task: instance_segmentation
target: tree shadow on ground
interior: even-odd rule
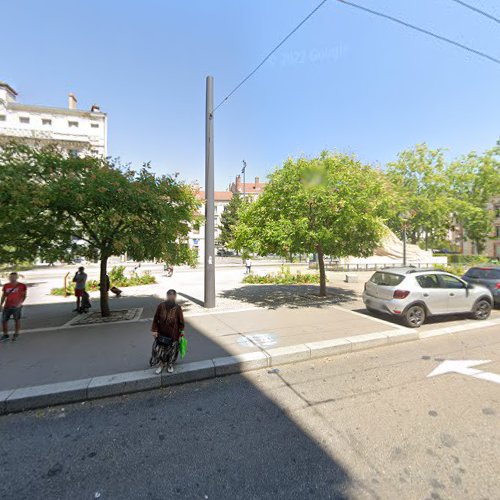
[[[296,309],[302,307],[312,307],[319,308],[330,305],[344,303],[354,301],[357,297],[354,291],[337,287],[327,287],[327,297],[319,297],[319,287],[316,285],[248,285],[224,291],[219,294],[220,297],[234,300],[264,308],[275,309],[282,307],[286,307]]]

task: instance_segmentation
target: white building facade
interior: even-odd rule
[[[99,106],[93,105],[89,111],[77,109],[77,98],[71,92],[68,96],[68,108],[61,108],[17,103],[17,93],[8,83],[0,82],[0,143],[5,143],[13,140],[35,145],[57,145],[69,153],[78,155],[91,154],[107,157],[107,115],[100,111]]]

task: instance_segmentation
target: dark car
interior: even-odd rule
[[[488,288],[491,292],[496,306],[500,306],[500,266],[492,266],[486,265],[481,267],[474,267],[469,269],[463,277],[464,281],[473,284],[478,284]]]

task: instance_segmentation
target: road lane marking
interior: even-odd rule
[[[490,360],[445,360],[426,377],[432,377],[449,373],[456,373],[500,384],[500,375],[491,372],[487,372],[473,368],[472,367],[492,362]]]

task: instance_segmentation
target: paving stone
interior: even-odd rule
[[[89,384],[87,391],[88,399],[125,394],[145,390],[153,389],[161,387],[161,376],[155,374],[153,369],[121,373],[107,376],[94,377]]]
[[[58,404],[62,404],[79,401],[87,399],[87,388],[92,379],[85,379],[44,385],[22,388],[14,390],[6,400],[5,412],[13,412],[48,406]]]
[[[7,408],[6,402],[8,398],[14,391],[14,389],[10,389],[12,390],[8,390],[0,391],[0,414],[3,414],[7,412],[6,408]]]
[[[352,351],[361,350],[377,346],[382,345],[388,344],[388,336],[384,333],[371,333],[367,334],[359,335],[348,337],[345,339],[352,343]]]
[[[285,347],[281,347],[270,349],[266,349],[265,351],[270,357],[270,366],[274,366],[282,364],[292,363],[306,360],[311,358],[311,352],[309,348],[304,344],[300,344],[292,346]]]
[[[175,365],[173,374],[168,373],[164,371],[161,376],[161,385],[166,386],[207,379],[215,377],[215,368],[212,360],[205,360],[203,361],[199,361]]]
[[[269,366],[269,356],[260,351],[258,352],[253,352],[217,358],[213,359],[216,376],[228,375],[229,374],[265,368]]]
[[[341,354],[351,352],[352,348],[352,343],[347,340],[342,338],[338,339],[333,339],[321,341],[306,343],[306,346],[310,348],[311,354],[311,358],[318,358]]]

